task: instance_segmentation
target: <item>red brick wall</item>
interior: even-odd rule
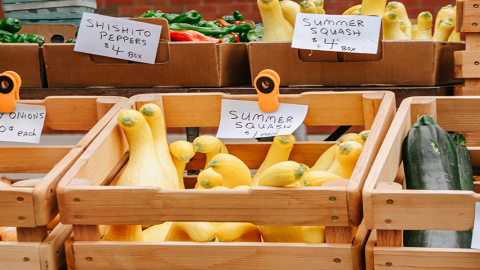
[[[97,0],[97,13],[110,16],[135,17],[150,9],[159,10],[168,13],[182,13],[194,9],[201,13],[202,17],[208,20],[213,20],[227,14],[231,14],[235,10],[240,11],[246,19],[260,21],[261,19],[256,2],[256,0],[156,0]],[[416,18],[418,14],[424,11],[429,11],[435,15],[441,7],[450,4],[456,5],[454,0],[404,0],[402,1],[407,7],[410,18]],[[345,10],[350,7],[357,4],[361,4],[361,0],[325,0],[325,10],[331,14],[340,14]],[[3,13],[0,8],[0,18],[3,18]]]

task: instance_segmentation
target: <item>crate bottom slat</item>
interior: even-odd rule
[[[0,242],[0,269],[33,269],[37,270],[40,269],[40,264],[39,249],[40,243],[31,243],[9,242]]]
[[[117,269],[224,269],[352,269],[352,256],[350,244],[306,244],[284,243],[202,243],[180,242],[77,242],[73,243],[76,270]],[[340,259],[340,262],[336,263],[334,259]]]
[[[449,269],[479,269],[480,261],[480,250],[468,249],[426,248],[394,247],[375,247],[373,252],[374,256],[374,262],[375,270],[392,269],[416,270]]]

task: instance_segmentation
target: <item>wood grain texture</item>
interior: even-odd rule
[[[386,247],[402,247],[403,245],[403,231],[397,230],[376,230],[377,246]]]
[[[477,109],[480,104],[480,99],[476,97],[453,97],[451,98],[437,98],[437,110],[438,124],[446,130],[453,131],[480,131],[480,123],[478,120],[480,116],[480,111]]]
[[[33,189],[28,188],[11,187],[6,188],[0,188],[0,209],[2,209],[0,212],[0,226],[5,227],[35,227],[35,214],[33,204]]]
[[[411,123],[415,123],[419,117],[426,115],[429,115],[434,117],[434,119],[438,119],[437,114],[437,110],[436,99],[432,98],[427,98],[421,99],[415,98],[411,104]]]
[[[312,225],[349,226],[345,193],[345,188],[279,188],[257,187],[246,190],[160,190],[153,187],[66,187],[64,192],[66,214],[62,215],[62,222],[87,225],[100,224],[158,224],[170,220],[183,221],[241,222],[250,222],[260,225]],[[333,221],[332,216],[337,216],[339,220]],[[335,202],[330,201],[330,197],[336,197]],[[74,198],[79,198],[80,202],[75,202]],[[77,215],[81,215],[81,219],[75,219]]]
[[[325,226],[325,231],[326,243],[331,243],[348,244],[352,243],[352,242],[354,238],[353,232],[351,227],[346,226],[342,227],[336,226],[338,227],[329,226]]]
[[[376,270],[404,269],[409,270],[430,270],[453,269],[478,269],[480,262],[480,251],[472,249],[422,248],[374,247],[374,262]],[[387,262],[391,263],[390,267],[386,266]]]
[[[365,269],[366,265],[365,260],[365,247],[370,235],[371,231],[366,229],[363,223],[364,222],[361,223],[359,227],[356,234],[352,244],[352,253],[353,269]]]
[[[73,249],[74,237],[72,233],[67,240],[66,240],[64,245],[65,249],[65,255],[66,259],[67,267],[68,270],[75,270],[74,252]]]
[[[52,231],[44,241],[40,244],[39,249],[39,253],[41,260],[41,269],[44,270],[54,269],[58,269],[64,264],[66,260],[65,251],[65,242],[72,232],[72,225],[64,225],[60,223]]]
[[[374,247],[376,246],[377,238],[376,230],[372,230],[369,237],[367,242],[365,246],[365,269],[368,270],[374,270]]]
[[[480,65],[477,63],[480,63],[480,51],[458,51],[454,53],[455,61],[455,76],[458,78],[463,78],[468,79],[472,78],[475,79],[480,77]]]
[[[28,228],[18,227],[17,230],[17,236],[18,242],[41,242],[46,238],[48,234],[46,226],[38,226],[40,227]]]
[[[3,173],[40,173],[42,174],[47,173],[73,149],[73,146],[42,145],[34,145],[30,146],[4,146],[0,147],[0,158],[2,161],[0,165],[0,171]]]
[[[366,130],[370,130],[372,126],[378,111],[385,95],[386,94],[379,92],[375,93],[369,94],[364,94],[363,97],[363,106],[365,122],[365,128]]]
[[[73,229],[74,237],[75,241],[98,241],[101,239],[102,235],[100,231],[99,230],[98,226],[94,225],[73,225]]]
[[[477,33],[480,32],[480,19],[479,21],[480,13],[480,8],[478,8],[478,5],[480,5],[480,1],[474,0],[467,0],[462,3],[463,9],[457,9],[459,8],[456,9],[464,12],[458,16],[462,17],[460,28],[459,28],[461,32]],[[474,7],[474,5],[477,5],[477,8]]]
[[[403,139],[411,127],[411,112],[410,105],[412,101],[412,97],[403,101],[396,114],[392,124],[381,147],[374,163],[373,164],[363,189],[363,208],[365,225],[367,229],[374,229],[373,224],[374,214],[373,209],[372,194],[378,183],[382,181],[387,182],[393,182],[397,174],[401,161],[401,150]]]
[[[343,244],[309,244],[277,243],[207,243],[171,242],[75,242],[73,246],[75,251],[75,264],[77,270],[114,269],[238,269],[326,269],[358,269],[352,267],[351,245]],[[334,262],[335,258],[340,259],[339,263]]]
[[[30,243],[8,242],[0,242],[0,269],[31,270],[36,270],[41,269],[40,264],[39,247],[40,243]]]

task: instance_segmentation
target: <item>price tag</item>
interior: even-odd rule
[[[45,119],[46,111],[44,106],[35,105],[19,104],[17,102],[15,111],[10,113],[0,113],[0,141],[34,143],[39,143]]]
[[[158,25],[144,23],[90,13],[83,13],[83,14],[76,41],[74,51],[98,55],[144,63],[154,64],[155,60],[162,27]]]
[[[254,101],[244,101],[223,99],[221,109],[221,117],[218,131],[216,137],[221,138],[259,138],[276,136],[281,135],[290,135],[303,123],[308,111],[308,105],[279,104],[279,108],[276,112],[270,113],[266,113],[260,110],[258,102]]]
[[[480,203],[476,201],[475,206],[475,216],[473,234],[471,248],[474,249],[480,249]]]
[[[327,51],[356,53],[373,54],[377,54],[380,34],[381,18],[376,16],[346,15],[326,15],[302,13],[297,13],[296,21],[292,43],[292,48]]]

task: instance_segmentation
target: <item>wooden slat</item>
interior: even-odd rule
[[[32,189],[20,188],[0,188],[0,226],[7,227],[35,227],[35,216],[33,204],[33,200]]]
[[[4,146],[0,147],[0,160],[3,160],[0,164],[0,172],[4,174],[9,173],[47,173],[59,162],[64,158],[73,147],[73,146],[40,145],[38,146]]]
[[[480,1],[476,0],[466,0],[468,1],[463,1],[463,15],[459,15],[463,18],[461,22],[462,22],[460,30],[462,32],[480,32],[480,6]],[[474,7],[474,5],[477,5],[477,8]],[[458,10],[462,10],[462,9],[456,9]]]
[[[378,111],[385,95],[386,94],[379,92],[375,93],[369,94],[364,94],[363,97],[363,105],[365,124],[365,128],[366,130],[370,130],[372,126]]]
[[[303,244],[271,243],[223,243],[153,242],[75,242],[74,246],[76,270],[113,269],[251,269],[312,269],[312,267],[321,267],[321,269],[359,269],[352,268],[351,245],[343,244]],[[340,259],[339,263],[335,263],[334,259]]]
[[[451,131],[480,131],[480,123],[478,120],[480,116],[480,111],[477,109],[480,105],[480,99],[471,97],[457,97],[455,98],[437,98],[437,108],[438,124],[446,130]]]
[[[373,224],[373,210],[372,193],[377,184],[382,181],[389,182],[393,182],[397,174],[401,161],[401,150],[403,139],[411,127],[411,114],[410,105],[413,99],[409,98],[403,102],[399,109],[387,134],[382,146],[379,151],[363,189],[363,207],[365,219],[365,225],[367,229],[374,229]]]
[[[373,193],[373,225],[375,229],[396,230],[453,230],[462,231],[469,230],[473,228],[475,210],[475,202],[480,202],[480,195],[467,191],[435,191],[407,190],[400,191],[376,190]],[[393,200],[393,204],[387,204],[386,200]],[[392,221],[388,224],[386,220]]]
[[[360,125],[364,125],[362,92],[340,93],[305,93],[298,95],[279,95],[279,102],[284,103],[310,105],[308,113],[304,123],[308,125],[317,126]],[[192,126],[203,127],[217,127],[220,121],[221,99],[249,100],[256,101],[257,95],[226,95],[218,93],[211,94],[191,94],[187,95],[169,94],[163,94],[164,100],[163,99],[167,127],[188,127]],[[156,98],[156,94],[151,94],[152,99]],[[150,95],[144,95],[146,98]]]
[[[369,237],[367,242],[365,246],[365,269],[368,270],[374,270],[374,248],[376,245],[377,239],[376,230],[372,230]]]
[[[73,229],[74,237],[75,241],[98,241],[100,240],[102,235],[100,231],[99,230],[98,226],[94,225],[73,225]]]
[[[73,250],[74,237],[73,234],[65,241],[65,255],[66,259],[67,267],[68,270],[75,270],[75,264]]]
[[[455,77],[470,79],[471,78],[475,79],[480,77],[480,51],[459,51],[455,53]]]
[[[388,247],[402,247],[403,245],[403,231],[397,230],[376,230],[377,246]]]
[[[436,99],[430,98],[416,98],[412,101],[411,106],[411,122],[412,124],[416,122],[419,117],[426,115],[432,116],[435,118],[433,119],[438,119],[437,114],[437,110]]]
[[[62,222],[73,224],[156,224],[171,220],[182,221],[241,222],[250,222],[260,225],[311,225],[348,226],[347,208],[344,188],[281,188],[256,187],[249,190],[161,190],[151,187],[65,187],[65,210],[68,215],[62,215]],[[330,197],[336,197],[335,202],[330,201]],[[80,202],[75,202],[73,198],[79,198]],[[333,220],[332,216],[337,216],[338,220]],[[81,219],[75,218],[79,214]]]
[[[352,253],[353,269],[365,269],[365,247],[370,235],[371,231],[366,229],[363,223],[364,222],[361,223],[359,227],[356,234],[352,244]]]
[[[378,270],[403,269],[408,270],[432,270],[455,269],[478,269],[480,264],[480,251],[473,249],[458,249],[436,248],[397,248],[375,247],[374,250],[374,255],[375,269]],[[391,266],[387,266],[387,263],[391,263]]]
[[[17,236],[18,242],[41,242],[46,238],[48,234],[46,226],[39,226],[41,227],[27,228],[17,227]]]
[[[41,264],[42,270],[54,269],[58,269],[64,264],[66,260],[65,253],[65,242],[72,232],[72,225],[64,225],[60,223],[54,229],[45,240],[40,244],[39,251],[40,256],[41,260]]]
[[[36,270],[40,269],[39,243],[29,243],[7,242],[0,242],[0,269],[31,270]]]

